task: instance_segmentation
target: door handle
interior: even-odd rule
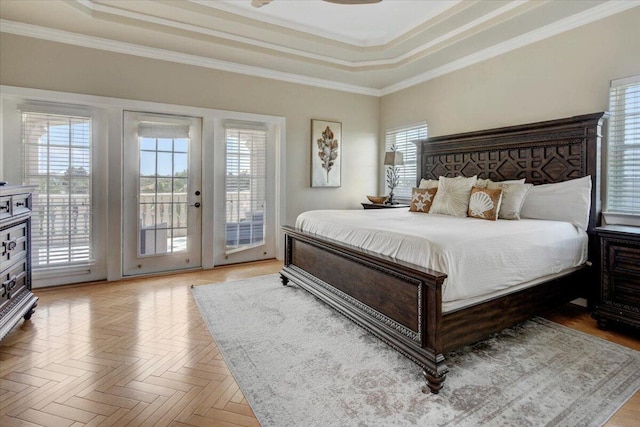
[[[197,208],[198,208],[202,205],[198,202],[195,203],[189,206],[193,206]]]

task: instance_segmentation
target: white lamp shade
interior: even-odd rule
[[[384,164],[385,165],[395,166],[404,164],[403,157],[403,153],[398,151],[390,151],[385,153]]]

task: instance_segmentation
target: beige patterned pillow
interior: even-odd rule
[[[482,189],[488,188],[489,183],[500,184],[498,185],[511,184],[517,184],[515,183],[524,184],[526,179],[522,178],[524,179],[510,180],[500,181],[496,182],[489,179],[477,179],[477,181],[475,186]]]
[[[502,189],[485,189],[477,187],[472,187],[471,194],[469,202],[468,216],[471,217],[495,221],[498,219],[498,214],[502,199]]]
[[[468,178],[450,178],[439,176],[438,190],[434,198],[430,213],[449,215],[460,217],[466,217],[469,205],[469,200],[471,189],[475,184],[477,177],[475,176]]]
[[[411,203],[409,211],[414,212],[423,212],[428,213],[432,205],[433,200],[436,193],[438,189],[434,188],[426,189],[428,188],[413,188],[412,192],[412,196]]]
[[[499,218],[501,219],[520,220],[520,212],[527,193],[533,185],[531,184],[514,184],[492,183],[494,182],[488,184],[488,189],[495,189],[502,188],[503,192],[502,197],[502,203],[499,212]]]
[[[424,178],[420,180],[419,188],[422,189],[428,189],[437,188],[438,186],[438,180],[428,179],[424,179]]]

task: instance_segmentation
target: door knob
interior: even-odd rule
[[[198,208],[202,205],[198,202],[195,203],[189,206],[193,206],[197,208]]]

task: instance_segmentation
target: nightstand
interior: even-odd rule
[[[387,204],[377,204],[364,202],[362,203],[361,203],[364,209],[382,209],[401,208],[405,208],[409,209],[410,205],[402,204],[395,204],[391,205]]]
[[[602,268],[600,286],[593,316],[598,322],[598,326],[605,329],[609,326],[610,322],[618,322],[633,326],[640,327],[640,227],[609,225],[594,229],[601,241],[601,258]]]

